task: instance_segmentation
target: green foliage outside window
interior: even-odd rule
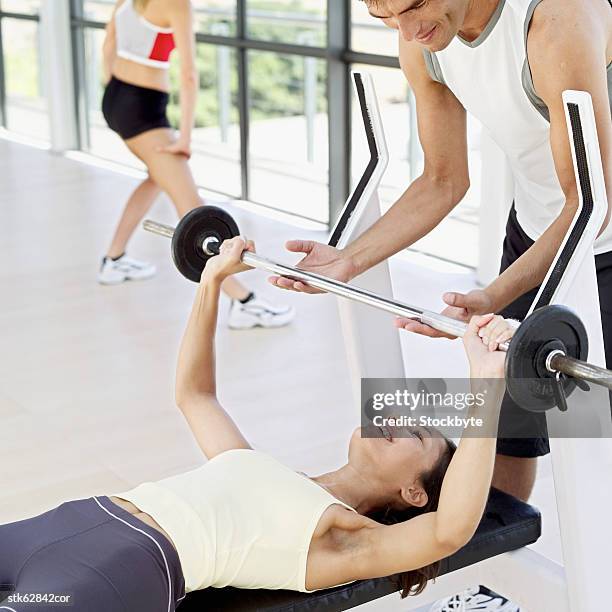
[[[37,30],[27,22],[25,26],[20,22],[13,20],[3,20],[3,47],[5,71],[5,84],[7,93],[17,98],[36,98],[40,95],[39,86],[39,71],[38,54],[36,34]]]
[[[250,113],[253,120],[304,115],[304,57],[249,50],[248,55]],[[29,40],[27,45],[10,45],[10,36],[6,36],[4,47],[7,91],[16,96],[33,99],[39,95],[38,62],[36,40]],[[219,125],[218,54],[224,52],[221,48],[208,44],[197,44],[196,49],[200,88],[196,112],[196,127],[213,127]],[[251,19],[248,32],[251,38],[275,42],[293,42],[297,44],[324,44],[325,24],[272,21],[266,21],[265,16]],[[180,119],[179,91],[180,85],[179,63],[175,52],[171,68],[171,97],[168,113],[172,124],[178,126]],[[230,123],[238,123],[237,97],[238,85],[236,51],[229,49],[229,89],[230,93],[229,118]],[[317,112],[326,112],[326,69],[324,61],[316,60],[316,82]],[[313,18],[319,14],[299,0],[293,0],[282,4],[283,12],[302,16],[312,14]],[[279,12],[279,2],[262,0],[258,2],[251,0],[248,7],[259,12]],[[99,67],[100,91],[104,88],[101,66]],[[232,30],[234,24],[228,24],[228,32]],[[101,50],[96,59],[101,59]]]
[[[304,57],[250,50],[248,55],[249,100],[252,120],[304,115]],[[196,127],[215,127],[219,121],[219,103],[217,69],[218,53],[224,52],[213,45],[197,44],[197,65],[200,82],[200,92],[196,113]],[[302,23],[268,21],[262,18],[250,20],[249,33],[250,38],[276,42],[292,42],[298,44],[324,44],[325,23]],[[173,62],[171,73],[172,91],[168,114],[173,125],[178,125],[180,118],[179,91],[180,81],[178,62]],[[236,51],[230,50],[231,71],[229,76],[231,96],[230,123],[238,123],[237,98],[238,83],[237,78]],[[317,112],[324,112],[326,108],[326,70],[324,61],[316,61],[316,78]],[[310,14],[315,17],[318,13],[304,5],[301,0],[293,0],[289,5],[283,4],[283,12],[294,13],[302,16]],[[277,1],[249,2],[249,9],[272,12],[280,10]]]

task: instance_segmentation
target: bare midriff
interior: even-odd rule
[[[158,90],[166,93],[169,91],[170,85],[168,70],[140,64],[136,62],[120,57],[116,57],[113,63],[112,73],[117,79],[130,84],[146,88]]]
[[[147,525],[153,528],[163,535],[172,545],[176,549],[170,537],[152,517],[148,514],[143,512],[136,506],[132,503],[128,501],[112,495],[109,499],[115,504],[132,515],[134,516]]]

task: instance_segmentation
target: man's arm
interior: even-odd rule
[[[400,59],[403,70],[415,94],[420,140],[424,151],[425,163],[423,174],[415,180],[388,212],[366,232],[342,251],[310,241],[292,241],[286,245],[289,250],[306,254],[299,267],[346,282],[416,242],[437,226],[462,199],[469,187],[469,181],[466,124],[466,111],[447,87],[435,81],[429,76],[420,46],[400,40]],[[312,292],[303,283],[280,277],[272,277],[271,282],[281,288]]]
[[[249,445],[235,423],[218,402],[216,395],[215,364],[215,349],[214,344],[221,284],[225,277],[239,269],[239,260],[245,244],[238,238],[233,240],[231,249],[210,261],[202,277],[180,348],[176,377],[176,402],[183,413],[200,447],[209,459],[227,450],[239,448],[250,449]]]
[[[609,201],[612,190],[612,123],[610,115],[606,68],[607,33],[610,29],[610,10],[601,3],[605,12],[600,13],[596,10],[587,10],[581,1],[569,0],[565,2],[543,2],[535,12],[528,39],[528,53],[535,89],[550,110],[551,132],[550,141],[558,177],[566,199],[565,205],[560,215],[530,249],[486,289],[492,303],[492,310],[498,311],[526,292],[539,285],[544,279],[577,211],[579,200],[562,97],[566,89],[585,91],[592,95]],[[587,6],[596,8],[597,3],[588,1]],[[609,222],[609,211],[602,231]]]
[[[405,42],[400,37],[400,60],[403,71],[415,94],[419,135],[424,153],[424,170],[388,212],[368,231],[345,249],[345,254],[353,260],[357,273],[361,273],[419,240],[437,226],[463,198],[469,187],[469,178],[465,110],[449,88],[433,80],[428,73],[420,45]]]

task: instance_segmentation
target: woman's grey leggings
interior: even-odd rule
[[[33,518],[0,526],[0,612],[12,611],[17,612],[36,610],[51,612],[173,612],[185,594],[179,557],[170,542],[160,533],[110,501],[109,497],[94,497],[65,503],[57,508]]]

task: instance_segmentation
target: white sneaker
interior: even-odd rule
[[[520,612],[519,607],[500,596],[483,589],[482,593],[480,587],[473,587],[467,589],[461,593],[439,601],[431,607],[430,612],[470,612],[474,611],[483,612]]]
[[[236,300],[232,301],[229,317],[228,326],[232,329],[250,329],[255,327],[274,328],[285,326],[289,324],[295,317],[295,311],[293,307],[289,306],[274,306],[261,299],[255,298],[244,304]]]
[[[156,273],[156,267],[152,264],[131,258],[126,255],[124,255],[116,260],[106,257],[103,258],[101,267],[98,276],[98,283],[105,285],[113,285],[122,283],[129,280],[145,280],[153,277]]]

